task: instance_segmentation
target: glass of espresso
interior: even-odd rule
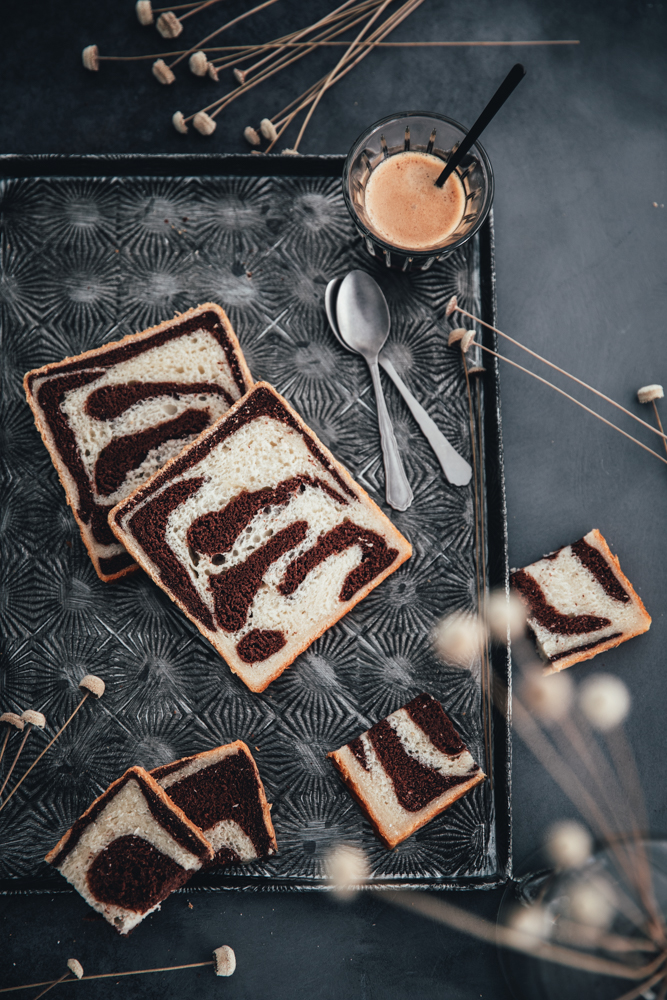
[[[464,127],[451,119],[431,112],[406,112],[387,117],[370,126],[354,143],[346,159],[343,175],[343,191],[346,203],[369,253],[384,260],[386,265],[404,270],[426,270],[436,261],[448,256],[475,234],[486,219],[492,203],[494,186],[492,169],[487,154],[479,143],[474,145],[442,187],[435,184],[448,159],[466,134]]]

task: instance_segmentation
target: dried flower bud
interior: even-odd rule
[[[206,54],[202,51],[196,51],[190,56],[189,63],[189,68],[193,74],[199,77],[205,76],[207,72],[208,62]]]
[[[139,23],[145,26],[152,24],[154,19],[151,0],[137,0],[135,8]]]
[[[260,121],[260,132],[264,138],[272,142],[276,141],[278,137],[278,133],[273,123],[269,119],[265,118]]]
[[[223,945],[213,951],[215,975],[229,977],[234,973],[236,966],[236,958],[233,949],[227,945]]]
[[[189,131],[182,112],[178,111],[172,116],[172,123],[177,131],[182,134],[185,134]]]
[[[461,341],[461,350],[463,354],[467,353],[468,349],[473,345],[475,336],[476,335],[474,330],[468,330],[462,338]]]
[[[45,728],[46,724],[46,718],[42,713],[32,710],[27,710],[22,713],[22,718],[24,722],[41,729]]]
[[[99,53],[97,45],[89,45],[82,50],[82,59],[84,67],[88,70],[93,71],[99,71]]]
[[[24,728],[25,723],[22,718],[14,712],[4,712],[0,717],[0,723],[6,723],[15,727],[21,732]]]
[[[327,875],[333,886],[334,893],[341,899],[350,899],[356,892],[360,884],[366,881],[369,876],[369,868],[365,853],[361,848],[346,844],[340,844],[334,848],[328,856],[326,862],[326,869]]]
[[[233,74],[238,83],[242,85],[245,83],[246,77],[246,72],[237,68],[233,68]]]
[[[455,613],[448,616],[435,626],[432,636],[432,642],[436,653],[444,662],[469,668],[473,662],[480,654],[487,637],[486,629],[476,616],[463,613]]]
[[[249,126],[244,129],[244,137],[249,144],[253,146],[259,146],[261,141],[258,133],[255,129]]]
[[[463,338],[468,332],[465,328],[456,328],[450,332],[448,339],[448,346],[452,346],[462,340]]]
[[[638,399],[640,403],[647,403],[664,397],[664,391],[662,386],[658,384],[652,384],[640,388],[637,393]]]
[[[446,318],[449,318],[454,312],[458,310],[457,296],[453,295],[448,302],[446,307],[445,314]]]
[[[210,78],[216,82],[219,82],[219,72],[217,67],[213,63],[209,62],[207,65],[207,71]]]
[[[468,375],[478,374],[482,374],[486,372],[486,368],[481,365],[468,366]]]
[[[281,151],[281,155],[298,156],[300,155],[298,151],[294,149],[290,148],[286,148]]]
[[[158,59],[153,63],[152,70],[153,74],[160,83],[168,85],[174,82],[175,76],[172,71],[162,59]]]
[[[573,684],[569,675],[562,673],[545,676],[537,671],[526,677],[519,689],[520,696],[527,708],[535,714],[542,722],[554,722],[564,717],[570,709],[573,696]]]
[[[568,891],[570,913],[572,918],[578,922],[587,926],[602,929],[608,928],[611,924],[616,911],[616,898],[614,890],[610,882],[602,876],[584,877]]]
[[[85,675],[79,683],[79,688],[93,694],[97,699],[101,698],[105,691],[105,682],[99,677],[95,675]]]
[[[209,115],[202,111],[196,113],[193,119],[193,125],[201,134],[206,136],[211,135],[215,130],[218,124]]]
[[[546,842],[547,851],[556,865],[562,869],[581,867],[590,857],[592,849],[592,838],[588,830],[575,820],[564,820],[553,824],[549,829]]]
[[[183,30],[183,26],[176,16],[173,12],[167,12],[160,15],[156,24],[157,29],[161,36],[167,39],[177,38]]]
[[[506,643],[509,637],[513,640],[520,638],[525,632],[527,613],[525,604],[513,591],[508,594],[499,589],[492,592],[488,599],[486,607],[486,618],[489,629],[492,635],[497,641]]]
[[[607,674],[598,674],[587,678],[581,686],[579,700],[579,707],[590,723],[596,729],[605,732],[613,729],[622,723],[629,711],[631,701],[628,689],[624,683],[618,677]]]
[[[524,947],[538,946],[542,940],[547,939],[550,935],[550,926],[552,921],[547,910],[537,903],[530,905],[517,906],[509,916],[508,924],[511,929],[532,940],[521,942]]]
[[[67,967],[73,974],[77,979],[81,979],[84,975],[84,971],[82,965],[77,959],[71,958],[67,962]]]

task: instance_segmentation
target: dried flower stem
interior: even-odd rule
[[[71,976],[69,969],[58,979],[52,982],[33,999],[38,1000],[51,990],[55,986],[61,983]],[[72,976],[71,978],[77,978]]]
[[[343,67],[345,63],[349,61],[356,48],[363,37],[376,20],[384,11],[392,0],[383,0],[382,4],[370,18],[361,30],[353,42],[339,61],[331,71],[312,103],[295,141],[292,148],[296,152],[306,128],[318,104],[326,91],[331,85],[336,75],[337,71]]]
[[[652,399],[652,404],[657,425],[661,434],[663,435],[663,443],[667,453],[667,437],[664,433],[663,427],[657,406],[656,400]]]
[[[485,322],[463,308],[457,305],[456,311],[488,328],[554,370],[567,377],[612,405],[654,433],[662,437],[667,445],[667,437],[662,429],[657,429],[600,391],[546,359],[507,334]]]
[[[1,786],[0,787],[0,798],[15,768],[27,739],[33,727],[30,723],[26,728],[23,737],[13,761]],[[2,806],[0,806],[1,811]]]
[[[483,918],[476,916],[457,906],[422,892],[408,892],[391,889],[383,892],[382,898],[409,911],[415,912],[481,939],[491,944],[495,944],[561,965],[585,971],[637,981],[652,975],[665,963],[667,956],[663,951],[652,963],[639,967],[632,967],[622,963],[585,954],[579,951],[558,945],[549,944],[538,937],[512,928],[499,926]]]
[[[388,34],[418,6],[423,0],[410,0],[386,20],[367,40],[368,46],[339,72],[332,81],[330,85],[336,83],[368,55],[377,42]],[[324,83],[328,78],[324,77],[302,94],[297,107],[285,120],[278,122],[275,116],[272,120],[276,126],[280,125],[278,136],[267,148],[264,152],[269,152],[284,132],[299,111],[307,106]]]
[[[68,983],[107,978],[117,978],[134,975],[151,973],[155,973],[202,967],[214,965],[214,961],[208,959],[208,961],[165,967],[125,971],[124,972],[86,975],[82,976],[81,979],[72,978]],[[35,983],[28,984],[20,986],[0,988],[0,993],[4,993],[35,988],[42,986],[55,986],[66,977],[62,977],[60,980]]]
[[[501,355],[480,343],[474,342],[484,351],[494,356],[529,375],[548,386],[586,411],[655,457],[667,466],[667,459],[651,449],[616,425],[588,407],[572,396],[552,383],[515,362]]]
[[[197,0],[197,2],[184,4],[162,8],[153,8],[153,13],[161,13],[190,8],[197,7],[201,7],[202,3],[202,0]]]
[[[184,52],[168,66],[172,69],[185,58],[203,47],[208,41],[222,33],[241,21],[278,1],[276,0],[265,0],[265,2],[238,16],[204,38],[192,47]]]
[[[182,23],[186,19],[221,1],[222,0],[205,0],[205,2],[198,4],[196,8],[191,10],[186,14],[180,17],[179,20]],[[175,8],[171,8],[172,10]]]
[[[324,26],[328,27],[333,23],[341,19],[341,17],[350,13],[350,8],[354,0],[348,0],[348,1],[331,13],[331,14],[310,26],[297,32],[290,36],[290,40],[278,48],[278,53],[289,46],[298,45],[298,40],[302,38],[310,32]],[[251,73],[255,71],[275,54],[270,52],[265,58],[249,68],[246,72]],[[378,4],[374,3],[363,3],[351,8],[355,12]],[[310,46],[320,39],[311,39],[310,41],[301,43],[304,46]],[[328,39],[331,36],[323,36]]]
[[[484,457],[484,444],[482,414],[482,387],[478,377],[476,385],[477,421],[479,467],[480,523],[483,611],[484,619],[486,620],[486,606],[488,590],[487,570],[486,525],[486,497],[484,475],[485,464]],[[492,687],[491,664],[489,654],[489,645],[487,640],[483,647],[483,663],[485,674],[485,682],[483,692],[485,699],[485,712],[489,746],[491,748],[492,744]],[[492,752],[490,748],[488,761],[490,788],[493,789],[493,765]]]
[[[86,692],[83,697],[70,716],[59,730],[18,781],[7,797],[0,805],[0,812],[4,809],[15,793],[33,769],[67,727],[81,708],[89,696],[91,692]]]
[[[646,994],[650,988],[665,978],[665,969],[652,976],[647,980],[615,999],[618,1000],[636,1000]]]

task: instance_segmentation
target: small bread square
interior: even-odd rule
[[[110,513],[109,522],[118,539],[203,633],[250,689],[260,693],[316,639],[410,557],[412,547],[280,395],[267,383],[259,383],[211,428]]]
[[[648,630],[651,624],[651,618],[620,566],[601,533],[595,528],[582,538],[511,574],[511,584],[528,606],[528,626],[535,638],[539,652],[546,663],[545,673],[554,673],[594,656]]]
[[[140,767],[132,767],[96,799],[44,859],[57,868],[92,907],[124,936],[149,914],[173,891],[181,886],[213,856],[213,849],[202,833],[171,800],[150,774]]]
[[[445,810],[473,787],[485,779],[485,774],[475,762],[438,701],[424,692],[341,748],[328,754],[354,797],[367,814],[379,838],[391,849]]]
[[[202,831],[214,849],[216,855],[210,864],[215,865],[246,863],[271,856],[277,851],[277,844],[264,789],[256,764],[246,744],[240,740],[154,769],[150,773],[172,800]]]
[[[233,330],[222,308],[209,302],[151,328],[80,355],[26,373],[23,385],[39,431],[55,466],[96,571],[102,580],[112,581],[138,568],[112,533],[107,520],[109,511],[212,423],[249,389],[253,382]]]

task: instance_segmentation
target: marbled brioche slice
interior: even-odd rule
[[[96,799],[44,859],[57,868],[91,906],[122,934],[126,934],[158,907],[170,893],[181,886],[214,855],[213,849],[199,828],[176,806],[150,774],[140,767],[132,767]]]
[[[341,748],[328,754],[354,797],[367,814],[379,838],[391,849],[438,815],[485,778],[439,703],[430,694],[421,694]]]
[[[24,387],[39,430],[58,473],[96,571],[103,580],[113,580],[138,568],[108,527],[108,512],[212,423],[249,389],[253,382],[233,330],[222,308],[209,302],[152,328],[82,354],[26,373]]]
[[[215,850],[214,865],[246,863],[273,855],[278,849],[264,789],[256,764],[246,744],[240,740],[154,769],[151,774],[172,800],[202,831]]]
[[[546,673],[553,673],[590,658],[648,630],[652,621],[641,600],[621,570],[619,562],[598,530],[594,529],[581,539],[550,554],[530,565],[511,574],[511,584],[528,605],[528,626],[535,638],[540,653],[547,664]]]
[[[280,395],[267,383],[259,383],[222,418],[109,515],[110,526],[134,558],[184,611],[252,691],[260,692],[314,641],[411,555],[411,547],[367,494],[357,485]]]

